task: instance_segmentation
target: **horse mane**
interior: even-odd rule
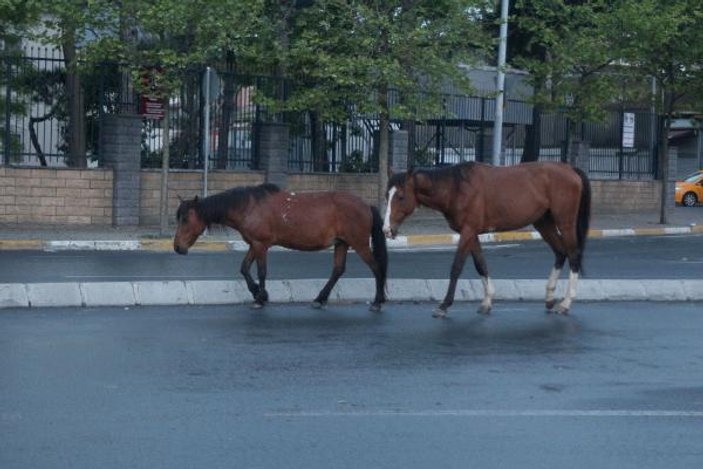
[[[450,182],[453,186],[458,187],[462,181],[469,181],[472,170],[476,163],[474,162],[465,162],[457,164],[438,168],[426,169],[417,169],[412,172],[413,177],[416,181],[418,175],[426,176],[429,180],[431,185],[440,184]]]
[[[249,201],[253,198],[257,203],[263,200],[272,194],[281,191],[277,185],[269,183],[265,183],[261,185],[231,188],[227,190],[199,200],[195,205],[195,210],[202,221],[208,226],[212,224],[224,224],[227,215],[230,210],[237,211],[245,209]]]

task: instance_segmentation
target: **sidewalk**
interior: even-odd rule
[[[109,226],[53,225],[30,224],[18,225],[0,224],[0,250],[133,250],[172,251],[172,232],[166,237],[160,236],[158,227],[124,227],[116,228]],[[671,214],[667,225],[659,224],[659,213],[642,213],[618,215],[596,214],[592,215],[589,237],[652,235],[703,233],[703,207],[675,207]],[[457,244],[458,235],[450,230],[444,218],[436,212],[422,208],[406,220],[395,240],[389,240],[389,249],[422,246],[436,246]],[[247,246],[236,231],[222,227],[213,227],[195,243],[193,250],[245,250]],[[500,242],[539,239],[539,235],[530,226],[518,231],[486,234],[481,236],[481,242]]]
[[[228,304],[250,304],[251,297],[243,280],[238,278],[230,280],[159,280],[137,281],[0,284],[0,309],[51,306],[124,306],[177,304],[181,305]],[[135,227],[125,228],[25,225],[21,227],[0,225],[0,250],[119,250],[172,251],[172,235],[162,239],[154,227]],[[578,301],[703,301],[703,279],[668,280],[634,279],[584,279],[579,282]],[[657,214],[593,215],[591,237],[703,233],[703,207],[689,208],[677,207],[671,215],[669,225],[659,225]],[[442,217],[427,210],[418,210],[401,228],[401,236],[389,242],[389,249],[422,246],[443,246],[455,244],[458,236],[451,233]],[[446,290],[447,280],[419,279],[388,279],[389,301],[440,301]],[[496,301],[543,301],[545,279],[495,279]],[[321,288],[327,279],[305,279],[296,281],[282,280],[267,282],[271,302],[310,302],[310,292]],[[219,251],[244,250],[248,247],[234,230],[217,228],[198,240],[193,249]],[[365,302],[374,287],[372,279],[342,278],[330,298],[331,302]],[[456,301],[479,302],[483,295],[483,286],[479,280],[459,279]],[[483,242],[493,242],[535,239],[537,234],[529,228],[521,231],[482,235]],[[562,296],[566,282],[561,280],[556,297]]]

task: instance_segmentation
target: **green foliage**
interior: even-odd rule
[[[354,150],[343,160],[340,166],[340,172],[363,173],[367,173],[372,171],[371,165],[371,161],[365,161],[363,155],[362,151],[358,150]]]
[[[318,109],[328,121],[344,118],[348,111],[346,104],[353,102],[361,113],[391,112],[397,118],[413,116],[421,102],[431,104],[431,100],[418,100],[420,91],[437,90],[452,82],[466,88],[469,84],[457,66],[461,62],[467,63],[475,59],[475,51],[487,43],[476,22],[469,15],[479,2],[451,0],[366,1],[318,0],[310,7],[299,12],[292,24],[288,54],[289,75],[298,86],[288,105],[292,109]],[[386,102],[379,102],[377,92],[384,89],[398,91],[403,99],[391,106]]]

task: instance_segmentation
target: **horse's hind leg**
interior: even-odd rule
[[[371,269],[374,275],[376,286],[376,291],[374,299],[370,309],[373,312],[381,312],[381,306],[385,301],[385,284],[381,270],[368,244],[364,244],[354,243],[352,246],[357,253],[361,258]]]
[[[563,299],[557,307],[556,312],[565,315],[569,312],[572,302],[576,295],[576,288],[581,268],[575,227],[560,227],[564,250],[569,261],[570,270],[567,288]]]
[[[335,245],[334,252],[334,263],[332,272],[329,279],[316,298],[313,302],[313,307],[318,308],[322,307],[323,305],[327,303],[330,292],[338,280],[343,274],[345,270],[346,258],[349,246],[345,243],[339,240]]]
[[[534,223],[534,227],[538,230],[544,241],[550,246],[554,253],[555,257],[555,262],[549,276],[546,288],[545,305],[547,311],[552,311],[556,303],[556,300],[554,295],[559,277],[566,259],[566,256],[562,241],[551,215],[547,214],[541,219]]]

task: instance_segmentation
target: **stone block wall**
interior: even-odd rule
[[[112,218],[113,171],[104,169],[75,169],[17,168],[0,166],[0,223],[22,223],[104,225],[110,225]]]
[[[369,204],[376,204],[378,192],[378,175],[367,173],[356,174],[348,173],[340,174],[290,174],[288,177],[288,190],[293,191],[345,191],[358,195]]]
[[[661,181],[621,181],[591,180],[592,192],[592,207],[593,213],[611,214],[624,213],[641,213],[645,212],[656,213],[659,208],[659,201],[661,186]]]
[[[0,223],[18,223],[111,225],[113,217],[113,171],[106,169],[88,169],[14,168],[0,166]],[[657,213],[661,186],[659,181],[592,181],[593,213],[631,213],[642,212]],[[288,174],[288,188],[292,191],[315,191],[338,190],[357,194],[369,203],[377,203],[378,175],[371,174]],[[139,197],[139,224],[155,226],[159,224],[160,170],[142,170]],[[179,202],[178,197],[188,198],[202,194],[202,173],[198,171],[174,171],[169,174],[169,217],[173,218]],[[233,187],[258,184],[264,182],[265,176],[262,171],[238,172],[214,171],[208,175],[209,194]]]
[[[203,173],[199,171],[173,170],[169,173],[168,182],[168,213],[170,219],[175,219],[175,215],[179,202],[178,197],[185,198],[190,198],[203,195]],[[157,169],[153,170],[141,170],[140,207],[139,224],[144,225],[159,225],[159,215],[161,171]],[[223,172],[216,171],[208,173],[208,195],[234,187],[260,184],[264,182],[264,174],[260,172]]]

